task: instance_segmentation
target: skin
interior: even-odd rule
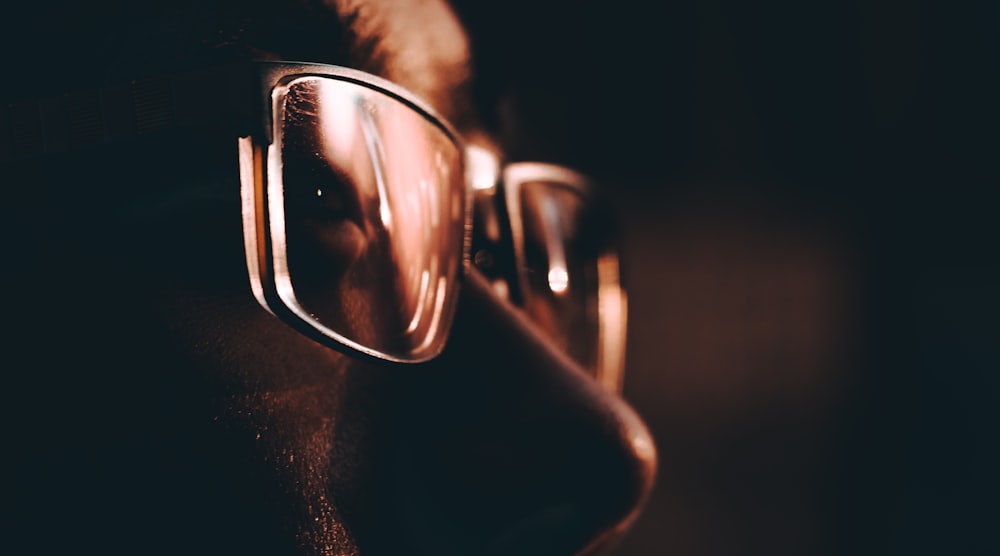
[[[139,143],[115,153],[70,155],[57,164],[29,165],[7,183],[41,183],[45,186],[12,188],[8,205],[22,208],[5,220],[7,236],[19,238],[9,252],[7,317],[15,326],[4,344],[11,361],[4,416],[12,481],[5,489],[14,509],[4,520],[8,539],[28,545],[27,553],[82,552],[164,554],[192,553],[349,555],[600,554],[614,546],[643,505],[653,482],[657,454],[643,422],[620,397],[603,389],[534,329],[521,313],[497,297],[475,271],[464,281],[458,315],[445,353],[432,363],[402,367],[363,361],[316,344],[263,310],[250,295],[243,255],[232,137],[192,137],[150,147]],[[422,96],[470,137],[483,138],[468,96],[468,42],[458,21],[443,2],[384,3],[331,2],[326,8],[339,15],[354,13],[353,43],[384,35],[374,50],[354,49],[347,59],[328,51],[252,50],[253,56],[348,64],[386,77]],[[167,203],[161,194],[176,184],[233,181],[233,195],[220,200]],[[290,20],[304,15],[290,2]]]

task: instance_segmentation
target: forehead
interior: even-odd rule
[[[460,127],[467,119],[468,100],[464,96],[470,76],[468,38],[458,18],[444,0],[325,0],[326,8],[334,11],[346,28],[348,47],[348,65],[388,79],[404,87],[430,103],[440,113]]]

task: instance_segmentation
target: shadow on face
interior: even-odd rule
[[[610,548],[642,507],[653,479],[657,457],[644,424],[623,401],[594,383],[474,274],[465,279],[457,318],[446,352],[432,363],[404,366],[361,361],[310,341],[261,308],[250,294],[243,251],[235,137],[208,134],[141,141],[109,151],[84,152],[13,168],[8,237],[19,239],[9,253],[9,349],[7,423],[11,430],[11,530],[35,552],[59,552],[93,546],[106,553],[389,554],[571,554]],[[415,69],[440,70],[456,63],[455,53],[372,6],[360,18],[384,32],[400,30],[382,51],[380,69],[440,105],[463,88],[451,76],[438,82]],[[449,30],[455,25],[444,6],[420,14],[435,13]],[[411,54],[423,44],[424,58]]]

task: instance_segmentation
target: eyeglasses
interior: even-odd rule
[[[23,102],[0,112],[0,160],[57,153],[78,147],[108,144],[162,131],[222,125],[237,140],[244,246],[251,290],[259,304],[295,329],[336,350],[384,360],[409,363],[429,361],[443,350],[453,320],[462,276],[469,271],[474,197],[467,163],[476,156],[454,129],[419,98],[391,82],[360,71],[327,65],[283,62],[255,62],[132,81],[122,85]],[[490,214],[476,210],[477,218],[510,218],[502,225],[511,236],[509,293],[544,330],[581,363],[595,369],[605,384],[617,384],[619,375],[624,318],[624,293],[618,286],[616,252],[583,231],[590,222],[588,182],[567,170],[551,173],[542,166],[510,164],[502,171],[507,210]],[[537,269],[548,263],[548,291],[542,287]],[[588,338],[602,338],[596,351],[585,349]]]
[[[620,277],[619,247],[614,214],[593,180],[578,172],[560,165],[535,162],[514,162],[501,165],[491,152],[472,146],[469,159],[474,172],[475,222],[472,249],[474,264],[491,280],[498,292],[520,307],[549,338],[611,391],[621,391],[624,366],[627,313],[627,296]]]
[[[171,130],[220,128],[233,136],[237,148],[244,245],[251,290],[260,305],[301,332],[326,345],[345,352],[391,361],[413,363],[429,360],[442,351],[454,316],[460,278],[467,271],[471,199],[465,173],[465,146],[456,131],[421,100],[394,84],[364,72],[326,65],[277,62],[252,62],[133,81],[123,85],[32,101],[5,110],[1,136],[10,141],[0,153],[17,158],[130,139]]]

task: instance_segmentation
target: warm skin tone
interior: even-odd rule
[[[20,325],[13,353],[23,357],[24,372],[12,373],[9,423],[17,424],[10,453],[15,460],[14,526],[37,553],[93,547],[101,553],[432,554],[595,554],[613,545],[639,510],[651,487],[657,458],[645,425],[619,396],[606,391],[537,334],[520,313],[495,296],[475,272],[465,281],[457,319],[445,355],[429,364],[401,367],[365,362],[314,343],[263,310],[252,297],[247,282],[239,220],[234,139],[203,137],[148,153],[140,148],[106,158],[68,159],[39,173],[56,174],[47,187],[20,190],[14,200],[27,209],[13,221],[31,256],[14,253],[16,295],[7,309]],[[468,48],[462,28],[443,3],[370,3],[354,21],[354,40],[385,35],[379,47],[345,61],[328,52],[295,53],[314,62],[348,64],[386,77],[420,95],[470,137],[481,136],[467,98]],[[233,197],[219,202],[158,207],[115,199],[108,191],[165,191],[178,181],[215,179],[233,181]],[[257,50],[255,57],[285,58],[288,53]],[[53,327],[66,334],[54,341]]]

